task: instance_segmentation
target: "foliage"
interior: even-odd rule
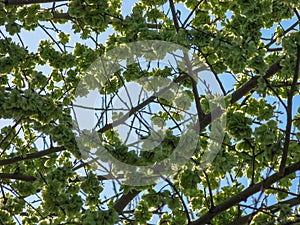
[[[167,0],[136,1],[130,10],[123,10],[121,1],[73,0],[61,3],[53,1],[52,8],[47,4],[33,4],[29,1],[7,1],[0,2],[0,113],[1,122],[0,145],[0,224],[7,224],[102,224],[215,224],[291,224],[299,222],[299,210],[300,196],[296,189],[300,167],[300,146],[299,69],[300,65],[299,0],[274,1],[270,0],[221,0]],[[150,116],[147,121],[160,128],[165,127],[170,122],[179,123],[183,119],[179,109],[185,110],[192,104],[197,105],[200,122],[199,142],[191,159],[172,176],[163,180],[157,185],[147,185],[140,187],[121,185],[112,177],[117,174],[98,175],[95,165],[86,163],[87,154],[79,150],[72,128],[72,113],[76,87],[89,67],[95,59],[122,44],[145,40],[157,40],[171,42],[187,48],[215,74],[225,97],[226,107],[221,109],[207,96],[196,91],[192,79],[179,80],[183,75],[181,71],[168,65],[162,68],[143,68],[137,63],[121,69],[113,74],[100,91],[108,99],[117,96],[117,91],[125,87],[127,83],[153,77],[153,82],[144,86],[151,91],[159,89],[164,81],[176,81],[181,91],[172,90],[146,104],[158,104],[166,108]],[[105,149],[120,161],[135,165],[153,164],[169,157],[179,142],[180,136],[173,130],[168,129],[160,146],[146,139],[142,146],[155,151],[136,153],[123,143],[118,132],[110,127],[108,117],[117,120],[123,117],[123,113],[105,111],[98,129],[104,129],[99,135]],[[203,150],[213,146],[209,145],[213,110],[227,119],[224,141],[213,162],[204,169],[200,162],[203,156]],[[161,133],[152,134],[131,126],[138,138],[150,137],[159,139]],[[98,84],[97,77],[91,77],[91,83]],[[39,40],[33,36],[41,33],[45,35]],[[109,32],[106,42],[99,40]],[[35,49],[31,43],[40,41]],[[30,34],[30,42],[25,42]]]

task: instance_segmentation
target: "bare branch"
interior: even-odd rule
[[[244,96],[248,92],[256,87],[258,83],[258,76],[255,76],[244,85],[232,94],[231,102],[233,103],[237,101]],[[218,118],[223,114],[223,110],[219,107],[215,107],[210,113],[205,115],[200,122],[201,128],[202,129],[203,129],[211,123],[213,119],[217,119]],[[264,76],[266,79],[270,77],[280,70],[281,69],[280,62],[282,60],[278,61],[272,65],[270,67]],[[127,201],[123,203],[124,208],[139,192],[135,195],[131,195],[127,198],[124,197],[123,201]],[[104,132],[104,131],[112,128],[112,124],[108,124],[108,126],[103,127],[100,132]],[[117,203],[121,204],[122,199],[120,199]],[[191,225],[195,225],[199,223],[195,223],[191,223]],[[216,214],[216,215],[221,212],[221,211]],[[120,209],[120,207],[117,208]],[[255,185],[251,186],[252,187]],[[131,197],[133,198],[128,198]],[[224,209],[225,210],[228,208]]]
[[[141,191],[137,190],[133,190],[127,194],[122,196],[114,205],[113,207],[120,215],[124,209],[130,201],[138,195]]]
[[[0,148],[1,146],[8,138],[13,132],[14,130],[24,117],[23,114],[15,123],[10,129],[10,130],[7,134],[0,142]],[[5,151],[4,147],[3,150],[4,148],[3,152],[0,153],[0,157]]]
[[[2,173],[1,173],[0,174],[0,179],[12,179],[25,181],[30,182],[32,182],[36,180],[36,177],[27,175],[19,174]]]
[[[202,216],[202,217],[191,223],[188,225],[203,225],[209,223],[214,217],[218,215],[222,212],[228,209],[242,201],[246,201],[248,197],[249,197],[258,192],[268,188],[269,187],[276,182],[277,182],[285,176],[287,176],[299,170],[300,170],[300,161],[298,162],[293,164],[285,169],[283,174],[281,173],[276,173],[272,175],[264,180],[258,183],[254,184],[243,191],[239,193],[224,201],[218,205]]]
[[[129,112],[122,116],[120,119],[116,120],[112,123],[107,124],[96,132],[100,133],[103,133],[108,130],[112,129],[114,127],[123,123],[131,116],[137,112],[141,109],[146,106],[152,102],[159,96],[160,96],[175,85],[175,83],[177,83],[187,78],[186,74],[182,76],[178,77],[174,82],[163,88],[156,93],[151,96],[144,101],[140,103],[140,104],[136,106],[131,108]]]
[[[182,27],[185,28],[189,25],[188,22],[192,16],[193,14],[199,6],[204,0],[200,0],[195,6],[188,16],[187,17],[183,23]]]
[[[65,0],[4,0],[4,1],[2,0],[3,3],[8,6],[19,6],[29,4],[34,4],[45,3],[58,2],[67,1]]]
[[[286,166],[287,156],[288,156],[288,152],[290,141],[290,139],[292,124],[293,117],[292,112],[293,99],[295,91],[296,91],[298,78],[299,76],[300,56],[300,47],[298,44],[297,49],[297,58],[294,76],[293,75],[293,80],[292,85],[289,92],[288,91],[287,106],[286,112],[287,114],[287,120],[285,132],[285,138],[282,156],[282,159],[280,165],[280,172],[283,173]]]
[[[176,12],[175,6],[173,0],[169,0],[169,3],[171,11],[174,24],[176,30],[178,31],[180,27],[179,26],[177,17]]]
[[[300,22],[299,20],[297,21],[293,24],[281,34],[278,38],[282,37],[283,36],[294,29]],[[271,45],[272,46],[276,41],[276,39],[271,40],[267,45],[265,45],[266,50],[267,49],[269,49]]]
[[[260,76],[256,76],[252,78],[246,83],[232,94],[231,101],[231,103],[234,103],[244,96],[250,91],[256,87],[258,83],[258,80]],[[278,61],[271,65],[264,76],[263,75],[264,79],[268,79],[269,78],[279,71],[280,71],[281,67],[280,64],[281,60],[278,60]]]
[[[61,146],[63,147],[53,147],[46,150],[30,154],[29,154],[25,156],[19,156],[12,158],[0,160],[0,166],[8,165],[13,164],[17,162],[22,161],[39,158],[44,156],[48,155],[65,150],[65,147]]]
[[[258,212],[269,211],[271,211],[271,213],[274,213],[280,210],[280,206],[286,204],[287,204],[291,207],[295,206],[300,204],[300,196],[298,196],[296,197],[285,201],[279,202],[268,207],[259,209],[258,211],[247,215],[239,218],[232,222],[226,225],[245,225],[249,223],[249,219],[254,217]]]

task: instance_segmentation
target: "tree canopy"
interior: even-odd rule
[[[272,0],[147,0],[135,1],[105,0],[0,0],[0,181],[0,224],[81,224],[85,225],[144,224],[233,225],[250,224],[299,224],[300,184],[299,179],[300,161],[300,100],[299,96],[300,42],[300,28],[299,0],[276,1]],[[83,135],[78,139],[75,110],[78,98],[86,96],[88,91],[97,89],[100,96],[95,102],[92,113],[84,114],[81,120],[84,125],[89,123],[91,115],[96,117],[96,132],[81,129]],[[107,66],[116,59],[124,63],[115,68],[110,66],[106,77],[97,76],[104,60]],[[117,160],[113,168],[100,171],[103,166],[96,162],[98,158],[109,166],[111,157]],[[170,52],[175,62],[163,58]],[[128,107],[118,111],[117,105],[122,103]],[[213,152],[209,157],[210,162],[206,163],[206,152]],[[211,78],[206,74],[198,75],[205,70],[210,72]],[[116,127],[122,123],[127,125],[120,130]],[[130,166],[137,168],[138,172],[129,171]],[[99,157],[91,161],[91,153]],[[137,61],[136,56],[140,57],[144,62]],[[128,144],[133,137],[136,142]],[[157,183],[147,178],[152,176]],[[188,132],[181,131],[183,126]],[[182,56],[177,52],[182,49]],[[161,172],[167,168],[166,174]]]

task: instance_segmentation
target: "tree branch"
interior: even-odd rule
[[[300,57],[300,45],[298,45],[297,48],[297,56],[295,72],[293,78],[292,86],[291,87],[289,93],[288,91],[287,104],[286,112],[287,114],[287,121],[286,125],[285,138],[282,156],[282,159],[280,165],[279,171],[282,173],[284,172],[284,169],[286,166],[287,159],[290,141],[290,139],[292,124],[293,119],[292,110],[293,100],[294,94],[297,89],[297,83],[299,75]]]
[[[24,115],[22,115],[15,123],[10,129],[10,130],[6,135],[0,142],[0,148],[1,146],[8,138],[13,132],[14,130],[24,117]],[[5,151],[5,148],[1,148],[4,149],[0,154],[0,158],[1,156]]]
[[[42,157],[48,155],[65,150],[65,147],[61,146],[63,147],[53,147],[46,150],[37,152],[35,153],[29,154],[25,156],[19,156],[7,159],[0,160],[0,166],[8,165],[21,161],[33,159]]]
[[[254,76],[256,77],[251,78],[248,82],[237,90],[232,94],[231,103],[233,103],[237,101],[244,96],[244,95],[257,86],[258,82],[258,76]],[[201,129],[203,129],[207,126],[214,120],[218,118],[222,115],[224,111],[219,107],[215,107],[210,113],[205,115],[200,122]],[[125,209],[126,205],[141,191],[136,191],[135,195],[131,194],[123,196],[122,197],[116,204],[118,204],[117,209],[122,211],[121,208]],[[266,79],[270,77],[280,70],[281,68],[280,64],[281,60],[278,61],[272,65],[270,67],[264,76],[265,80]],[[112,123],[107,125],[111,127],[106,127],[106,126],[101,129],[100,132],[104,132],[107,128],[107,130],[112,128],[112,127]],[[193,224],[192,222],[191,225],[196,225],[197,223]],[[120,202],[123,201],[125,202]]]
[[[252,78],[242,86],[233,93],[231,99],[231,103],[235,103],[237,101],[241,98],[245,96],[248,92],[256,87],[258,83],[258,78],[259,80],[260,76],[255,76]],[[268,79],[269,78],[279,71],[282,67],[281,68],[280,63],[282,59],[279,60],[270,66],[266,73],[263,77],[264,79]]]
[[[199,6],[204,0],[200,0],[195,6],[188,16],[186,18],[182,25],[183,28],[186,28],[188,24],[189,19],[191,18],[193,14]]]
[[[137,190],[133,190],[127,194],[122,196],[114,205],[113,207],[120,215],[124,209],[130,201],[138,195],[141,191]]]
[[[32,182],[36,180],[36,177],[27,175],[19,174],[2,173],[1,173],[0,174],[0,179],[12,179],[25,181],[30,182]]]
[[[254,89],[258,84],[258,80],[259,76],[254,76],[247,82],[233,93],[231,96],[231,102],[232,104],[236,102],[243,97],[250,91]],[[200,123],[201,129],[205,128],[207,126],[214,120],[218,119],[225,112],[219,107],[217,107],[213,109],[212,108],[211,112],[205,115]],[[264,76],[263,75],[264,79],[268,79],[269,78],[279,71],[280,71],[282,67],[281,68],[280,63],[282,59],[280,59],[269,67],[269,68]]]
[[[285,169],[283,174],[279,173],[276,173],[272,175],[264,180],[258,183],[254,184],[243,191],[224,201],[195,221],[189,224],[190,225],[203,225],[209,223],[214,217],[218,215],[222,212],[228,209],[242,201],[246,201],[248,197],[252,196],[252,195],[269,187],[276,182],[278,182],[280,179],[293,173],[300,169],[300,161],[297,161],[299,162],[293,164]]]
[[[279,202],[268,207],[259,209],[259,211],[254,212],[245,216],[239,218],[232,222],[226,225],[245,225],[249,224],[249,220],[255,216],[258,212],[269,211],[272,213],[274,213],[280,210],[280,206],[284,204],[288,204],[291,207],[295,206],[300,204],[300,196],[298,196],[296,197],[285,201]]]
[[[53,15],[52,19],[64,19],[68,20],[77,19],[72,17],[66,12],[64,13],[58,13],[54,12]],[[162,27],[162,25],[160,24],[156,24],[148,23],[147,26],[150,29],[161,29]],[[110,21],[109,24],[112,24]]]
[[[163,88],[151,96],[147,98],[147,99],[136,106],[131,108],[129,112],[123,115],[120,119],[116,120],[112,123],[107,124],[97,131],[99,133],[103,133],[108,130],[112,129],[112,128],[117,126],[123,123],[132,115],[133,115],[139,110],[143,108],[155,100],[155,99],[163,94],[171,88],[175,86],[175,83],[182,81],[188,77],[189,76],[183,75],[174,80],[174,83],[171,83],[167,86]]]
[[[214,208],[214,203],[213,194],[210,182],[208,175],[204,169],[203,172],[205,176],[206,181],[208,186],[209,193],[210,203],[210,207],[209,207],[210,209]]]
[[[282,37],[283,36],[294,29],[300,22],[299,20],[297,21],[293,24],[281,34],[278,38]],[[272,40],[266,45],[265,44],[265,48],[268,50],[270,47],[271,46],[276,42],[277,38],[276,38]]]
[[[175,6],[173,0],[169,0],[169,3],[171,11],[174,24],[176,30],[178,31],[180,27],[179,26],[178,20],[177,18]]]
[[[47,3],[56,2],[69,1],[67,0],[2,0],[3,3],[7,6],[20,6],[28,4],[32,4]]]

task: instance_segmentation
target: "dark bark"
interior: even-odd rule
[[[208,223],[216,216],[226,210],[242,201],[246,201],[248,199],[247,198],[260,191],[263,191],[269,187],[273,184],[277,182],[284,177],[289,175],[299,170],[300,168],[300,161],[298,162],[293,164],[285,169],[283,174],[279,172],[274,174],[262,181],[258,183],[254,184],[243,191],[239,193],[224,201],[218,205],[202,216],[202,217],[191,223],[188,225],[204,225]]]
[[[35,153],[29,154],[25,156],[19,156],[11,158],[0,160],[0,166],[2,166],[16,163],[16,162],[33,159],[39,158],[44,156],[48,155],[65,150],[65,148],[63,147],[53,147],[46,150],[42,151],[40,151]]]
[[[65,0],[5,0],[3,1],[2,1],[5,5],[10,6],[14,6],[18,5],[20,6],[28,4],[33,4],[46,3],[57,2],[61,2],[65,1],[68,2]]]
[[[0,173],[0,174],[0,180],[3,179],[12,179],[25,181],[30,182],[32,182],[36,180],[36,177],[27,175],[19,174],[2,173]]]

